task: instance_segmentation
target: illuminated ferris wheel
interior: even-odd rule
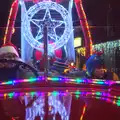
[[[36,49],[40,51],[43,51],[44,38],[44,29],[45,25],[47,27],[48,45],[48,54],[49,54],[55,50],[60,48],[67,43],[70,37],[70,36],[72,29],[70,21],[70,17],[69,13],[62,5],[58,4],[55,2],[39,2],[31,7],[27,10],[25,16],[24,14],[23,22],[24,20],[23,25],[24,29],[23,32],[24,36],[30,45]],[[36,30],[32,28],[34,28],[35,26]],[[61,29],[62,26],[62,31]],[[59,16],[59,20],[58,18]]]

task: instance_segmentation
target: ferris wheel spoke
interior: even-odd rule
[[[39,30],[35,38],[37,40],[41,39],[43,37],[43,33],[40,31]]]
[[[24,30],[26,30],[27,36],[26,38],[30,38],[26,40],[30,43],[30,44],[34,44],[33,46],[37,49],[41,50],[40,49],[40,48],[33,43],[35,42],[37,42],[38,45],[38,41],[41,45],[43,38],[44,30],[44,26],[47,25],[47,34],[50,39],[54,41],[54,45],[53,46],[51,45],[53,48],[54,49],[58,48],[62,46],[68,41],[68,37],[67,37],[70,33],[70,25],[71,25],[69,21],[70,19],[69,13],[68,13],[67,9],[66,9],[61,5],[51,1],[52,2],[39,2],[39,7],[35,5],[34,5],[28,9],[27,14],[28,12],[30,17],[29,20],[25,20],[23,23],[25,27],[26,26],[28,27]],[[39,11],[41,10],[45,10],[45,12],[41,19],[41,17],[39,17]],[[56,18],[52,12],[52,11],[56,11],[55,14],[56,15],[58,13],[60,19]],[[35,27],[35,29],[31,28],[33,27]],[[31,42],[32,40],[34,42],[32,43]],[[36,17],[37,15],[37,19]],[[28,28],[29,26],[30,28]],[[61,31],[63,32],[60,32]]]
[[[40,25],[40,20],[36,19],[31,19],[30,22],[31,22],[37,26],[39,28],[40,28],[39,23]]]
[[[56,32],[52,33],[48,33],[48,36],[56,42],[61,38],[57,35],[56,36]]]

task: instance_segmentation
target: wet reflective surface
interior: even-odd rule
[[[97,92],[94,90],[93,92],[87,91],[78,91],[80,90],[69,92],[67,89],[66,92],[61,91],[45,92],[38,91],[30,92],[14,92],[6,94],[0,94],[4,96],[2,98],[1,96],[0,105],[0,116],[1,120],[120,120],[120,98],[118,97],[112,96],[107,92]]]

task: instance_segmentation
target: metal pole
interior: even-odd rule
[[[46,93],[45,96],[45,108],[44,106],[45,113],[44,120],[48,120],[49,114],[49,108],[48,97],[48,93]]]
[[[45,79],[48,75],[48,42],[47,29],[47,25],[45,25],[44,28],[44,73]]]

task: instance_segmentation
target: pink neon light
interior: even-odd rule
[[[83,0],[75,0],[75,3],[77,10],[80,20],[80,22],[83,32],[85,40],[86,55],[86,59],[87,58],[92,54],[92,39],[91,34],[89,28],[89,26],[87,20],[86,15],[83,8],[82,1]]]
[[[11,7],[9,16],[7,26],[5,32],[4,41],[4,45],[8,43],[11,43],[12,32],[13,32],[15,22],[18,9],[18,2],[19,4],[18,0],[15,0],[12,5]]]

